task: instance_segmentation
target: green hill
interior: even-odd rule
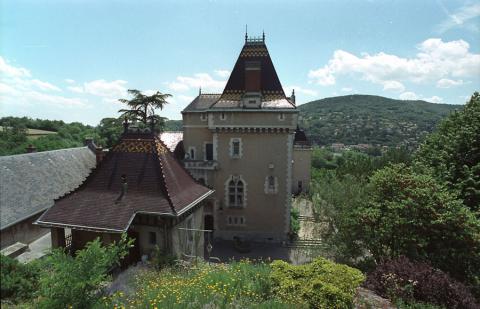
[[[415,147],[425,134],[431,132],[439,121],[455,109],[459,109],[463,106],[444,104],[436,104],[418,100],[414,101],[406,100],[395,100],[379,96],[365,95],[349,95],[345,96],[327,98],[307,103],[299,106],[301,120],[300,122],[313,143],[320,145],[330,145],[334,143],[342,143],[346,145],[363,144],[394,146],[405,145],[409,147]]]

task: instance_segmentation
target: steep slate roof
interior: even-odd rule
[[[242,98],[245,93],[245,66],[246,62],[255,62],[260,63],[261,71],[261,82],[260,80],[262,98],[261,109],[295,109],[295,104],[286,96],[271,59],[263,37],[259,39],[258,38],[250,39],[246,38],[245,43],[236,62],[225,87],[222,94],[199,94],[182,112],[214,110],[217,109],[242,108]]]
[[[86,147],[65,149],[0,157],[0,229],[6,228],[40,212],[54,205],[54,200],[68,193],[78,187],[90,173],[96,164],[95,154]]]
[[[38,219],[37,223],[44,226],[59,226],[88,229],[100,231],[122,232],[127,230],[136,213],[146,213],[171,216],[177,216],[189,209],[212,193],[213,191],[195,182],[191,176],[184,169],[158,137],[146,133],[140,134],[128,133],[123,135],[119,143],[114,146],[95,171],[87,179],[79,189],[59,200]],[[128,186],[126,193],[120,201],[116,202],[122,190],[121,175],[126,175]]]

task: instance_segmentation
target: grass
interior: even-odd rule
[[[267,263],[244,260],[239,262],[233,262],[229,264],[215,264],[211,265],[203,263],[189,269],[179,268],[167,268],[159,271],[143,270],[135,278],[135,291],[131,296],[120,292],[108,297],[104,297],[98,307],[109,308],[204,308],[236,308],[303,308],[283,303],[275,298],[272,293],[269,277],[271,270]]]

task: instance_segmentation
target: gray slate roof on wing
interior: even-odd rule
[[[72,191],[82,183],[96,165],[96,158],[94,153],[87,147],[65,149],[0,157],[0,229],[6,228],[52,206],[55,199],[60,197]]]
[[[220,98],[221,94],[201,94],[195,98],[183,111],[185,112],[192,111],[200,111],[209,109],[212,105],[213,104]]]

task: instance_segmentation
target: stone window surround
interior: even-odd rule
[[[240,137],[236,137],[234,138],[230,138],[229,145],[229,154],[231,158],[239,159],[240,158],[243,156],[243,145],[242,140]],[[234,142],[239,142],[239,154],[234,154]]]
[[[225,205],[230,208],[238,208],[236,209],[242,208],[246,208],[247,204],[247,200],[248,186],[247,182],[243,179],[242,175],[230,175],[226,180],[224,185],[226,186],[224,187],[225,193]],[[232,207],[229,202],[229,184],[231,180],[238,181],[242,181],[243,185],[243,202],[241,206],[236,206],[232,205]]]
[[[195,146],[190,146],[189,145],[187,154],[189,159],[191,160],[195,160],[197,156],[196,146],[195,148]],[[193,149],[193,154],[194,154],[192,157],[191,153],[192,155],[192,151]]]
[[[265,177],[264,190],[265,194],[277,194],[278,192],[278,178],[272,175],[268,175]],[[273,182],[273,189],[270,185],[270,177],[273,177],[274,184]]]

